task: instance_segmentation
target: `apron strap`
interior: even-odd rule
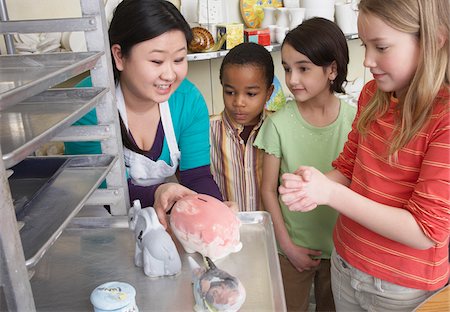
[[[178,148],[178,144],[177,143],[170,111],[169,104],[167,101],[159,104],[161,119],[165,135],[165,137],[167,141],[171,159],[174,157],[178,159],[178,155],[180,152]]]

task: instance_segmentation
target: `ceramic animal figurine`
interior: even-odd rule
[[[188,260],[192,271],[193,290],[195,301],[194,310],[198,312],[221,311],[234,312],[239,310],[244,302],[246,297],[246,291],[239,279],[222,270],[218,269],[210,258],[204,256],[205,266],[201,267],[191,256],[188,256]]]
[[[135,232],[136,246],[134,260],[136,266],[143,267],[145,274],[150,277],[155,277],[170,276],[178,274],[181,270],[181,260],[175,245],[172,239],[161,224],[153,207],[148,207],[141,210],[141,205],[139,200],[135,200],[128,213],[129,227]]]

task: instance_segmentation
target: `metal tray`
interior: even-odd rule
[[[19,230],[27,267],[33,267],[56,240],[70,221],[79,211],[92,193],[104,179],[117,159],[110,155],[90,155],[88,156],[54,157],[31,157],[26,159],[28,168],[34,168],[28,174],[13,176],[9,178],[10,185],[14,186],[12,194],[19,194],[31,199],[24,203],[20,210],[16,212],[17,221],[21,222],[24,226]],[[29,184],[36,183],[27,189],[31,193],[25,194],[26,189],[21,187],[20,178]],[[53,161],[61,167],[48,165]],[[37,181],[33,181],[33,176],[37,177]],[[17,183],[13,180],[17,179]]]
[[[28,155],[35,151],[40,145],[48,141],[59,132],[70,125],[92,109],[106,92],[106,89],[96,88],[77,88],[73,89],[52,89],[41,93],[4,110],[0,114],[0,143],[4,164],[7,169],[13,166],[22,160]]]
[[[12,176],[8,178],[10,188],[16,214],[20,214],[25,206],[37,196],[52,179],[62,167],[68,159],[64,158],[51,158],[53,157],[45,158],[43,157],[38,159],[29,158],[24,160],[12,168],[13,172]],[[39,166],[35,166],[38,160]]]
[[[2,110],[32,96],[44,91],[53,86],[68,79],[84,72],[94,67],[103,52],[81,52],[77,53],[69,52],[60,52],[58,53],[22,55],[4,55],[0,56],[0,110]]]
[[[177,244],[182,260],[182,271],[177,277],[152,279],[145,276],[143,270],[135,266],[133,261],[135,245],[133,233],[128,227],[126,217],[74,218],[71,224],[37,265],[31,283],[36,305],[38,311],[93,311],[89,298],[90,294],[95,287],[108,281],[121,281],[129,283],[135,287],[137,292],[136,301],[140,311],[193,311],[194,301],[191,282],[191,273],[184,250]],[[246,288],[247,298],[240,311],[286,311],[283,288],[271,218],[267,212],[242,212],[238,214],[242,221],[241,236],[243,247],[241,251],[215,262],[218,267],[238,277]],[[192,254],[197,261],[201,261],[200,254]]]

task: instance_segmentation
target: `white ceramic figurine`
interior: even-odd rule
[[[188,256],[188,261],[190,265],[192,272],[193,290],[195,302],[194,311],[199,312],[222,311],[231,312],[235,312],[239,310],[243,304],[246,298],[246,291],[239,279],[216,267],[212,260],[207,257],[203,258],[205,263],[203,267],[198,264],[191,256]]]
[[[177,275],[181,270],[181,260],[175,245],[172,239],[161,224],[153,207],[148,207],[141,210],[141,205],[139,200],[135,200],[128,213],[129,227],[135,232],[136,246],[134,260],[136,266],[144,268],[144,273],[150,277],[159,277]]]

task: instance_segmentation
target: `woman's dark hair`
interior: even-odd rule
[[[221,64],[219,77],[222,84],[223,70],[228,65],[249,65],[257,67],[264,71],[265,76],[266,84],[268,88],[272,85],[274,77],[274,66],[272,57],[270,53],[262,46],[258,44],[249,42],[247,43],[242,43],[236,46],[229,51],[225,56]]]
[[[192,40],[192,32],[187,22],[175,6],[171,2],[163,0],[123,0],[117,7],[114,12],[109,29],[109,36],[110,46],[117,44],[121,46],[121,52],[123,56],[128,56],[133,46],[144,41],[155,38],[169,31],[176,30],[182,31],[185,35],[187,44]],[[144,152],[135,146],[129,136],[126,128],[121,118],[120,119],[122,142],[126,147],[135,152],[143,154]],[[117,70],[114,60],[112,56],[114,78],[117,84],[121,73]]]
[[[163,0],[123,0],[115,9],[109,28],[109,36],[110,46],[116,44],[120,45],[122,55],[127,56],[134,45],[147,40],[152,39],[172,30],[180,30],[185,34],[187,44],[192,40],[192,33],[188,24],[182,15],[178,10],[171,2]],[[113,57],[112,59],[113,65],[114,77],[117,83],[120,74],[115,65]]]
[[[325,67],[330,66],[335,60],[337,67],[337,75],[330,87],[330,92],[346,93],[342,86],[347,81],[347,77],[349,58],[349,53],[347,43],[345,36],[339,27],[332,21],[320,17],[316,17],[304,21],[298,26],[287,34],[282,45],[288,44],[294,48],[295,50],[308,57],[315,65]]]

